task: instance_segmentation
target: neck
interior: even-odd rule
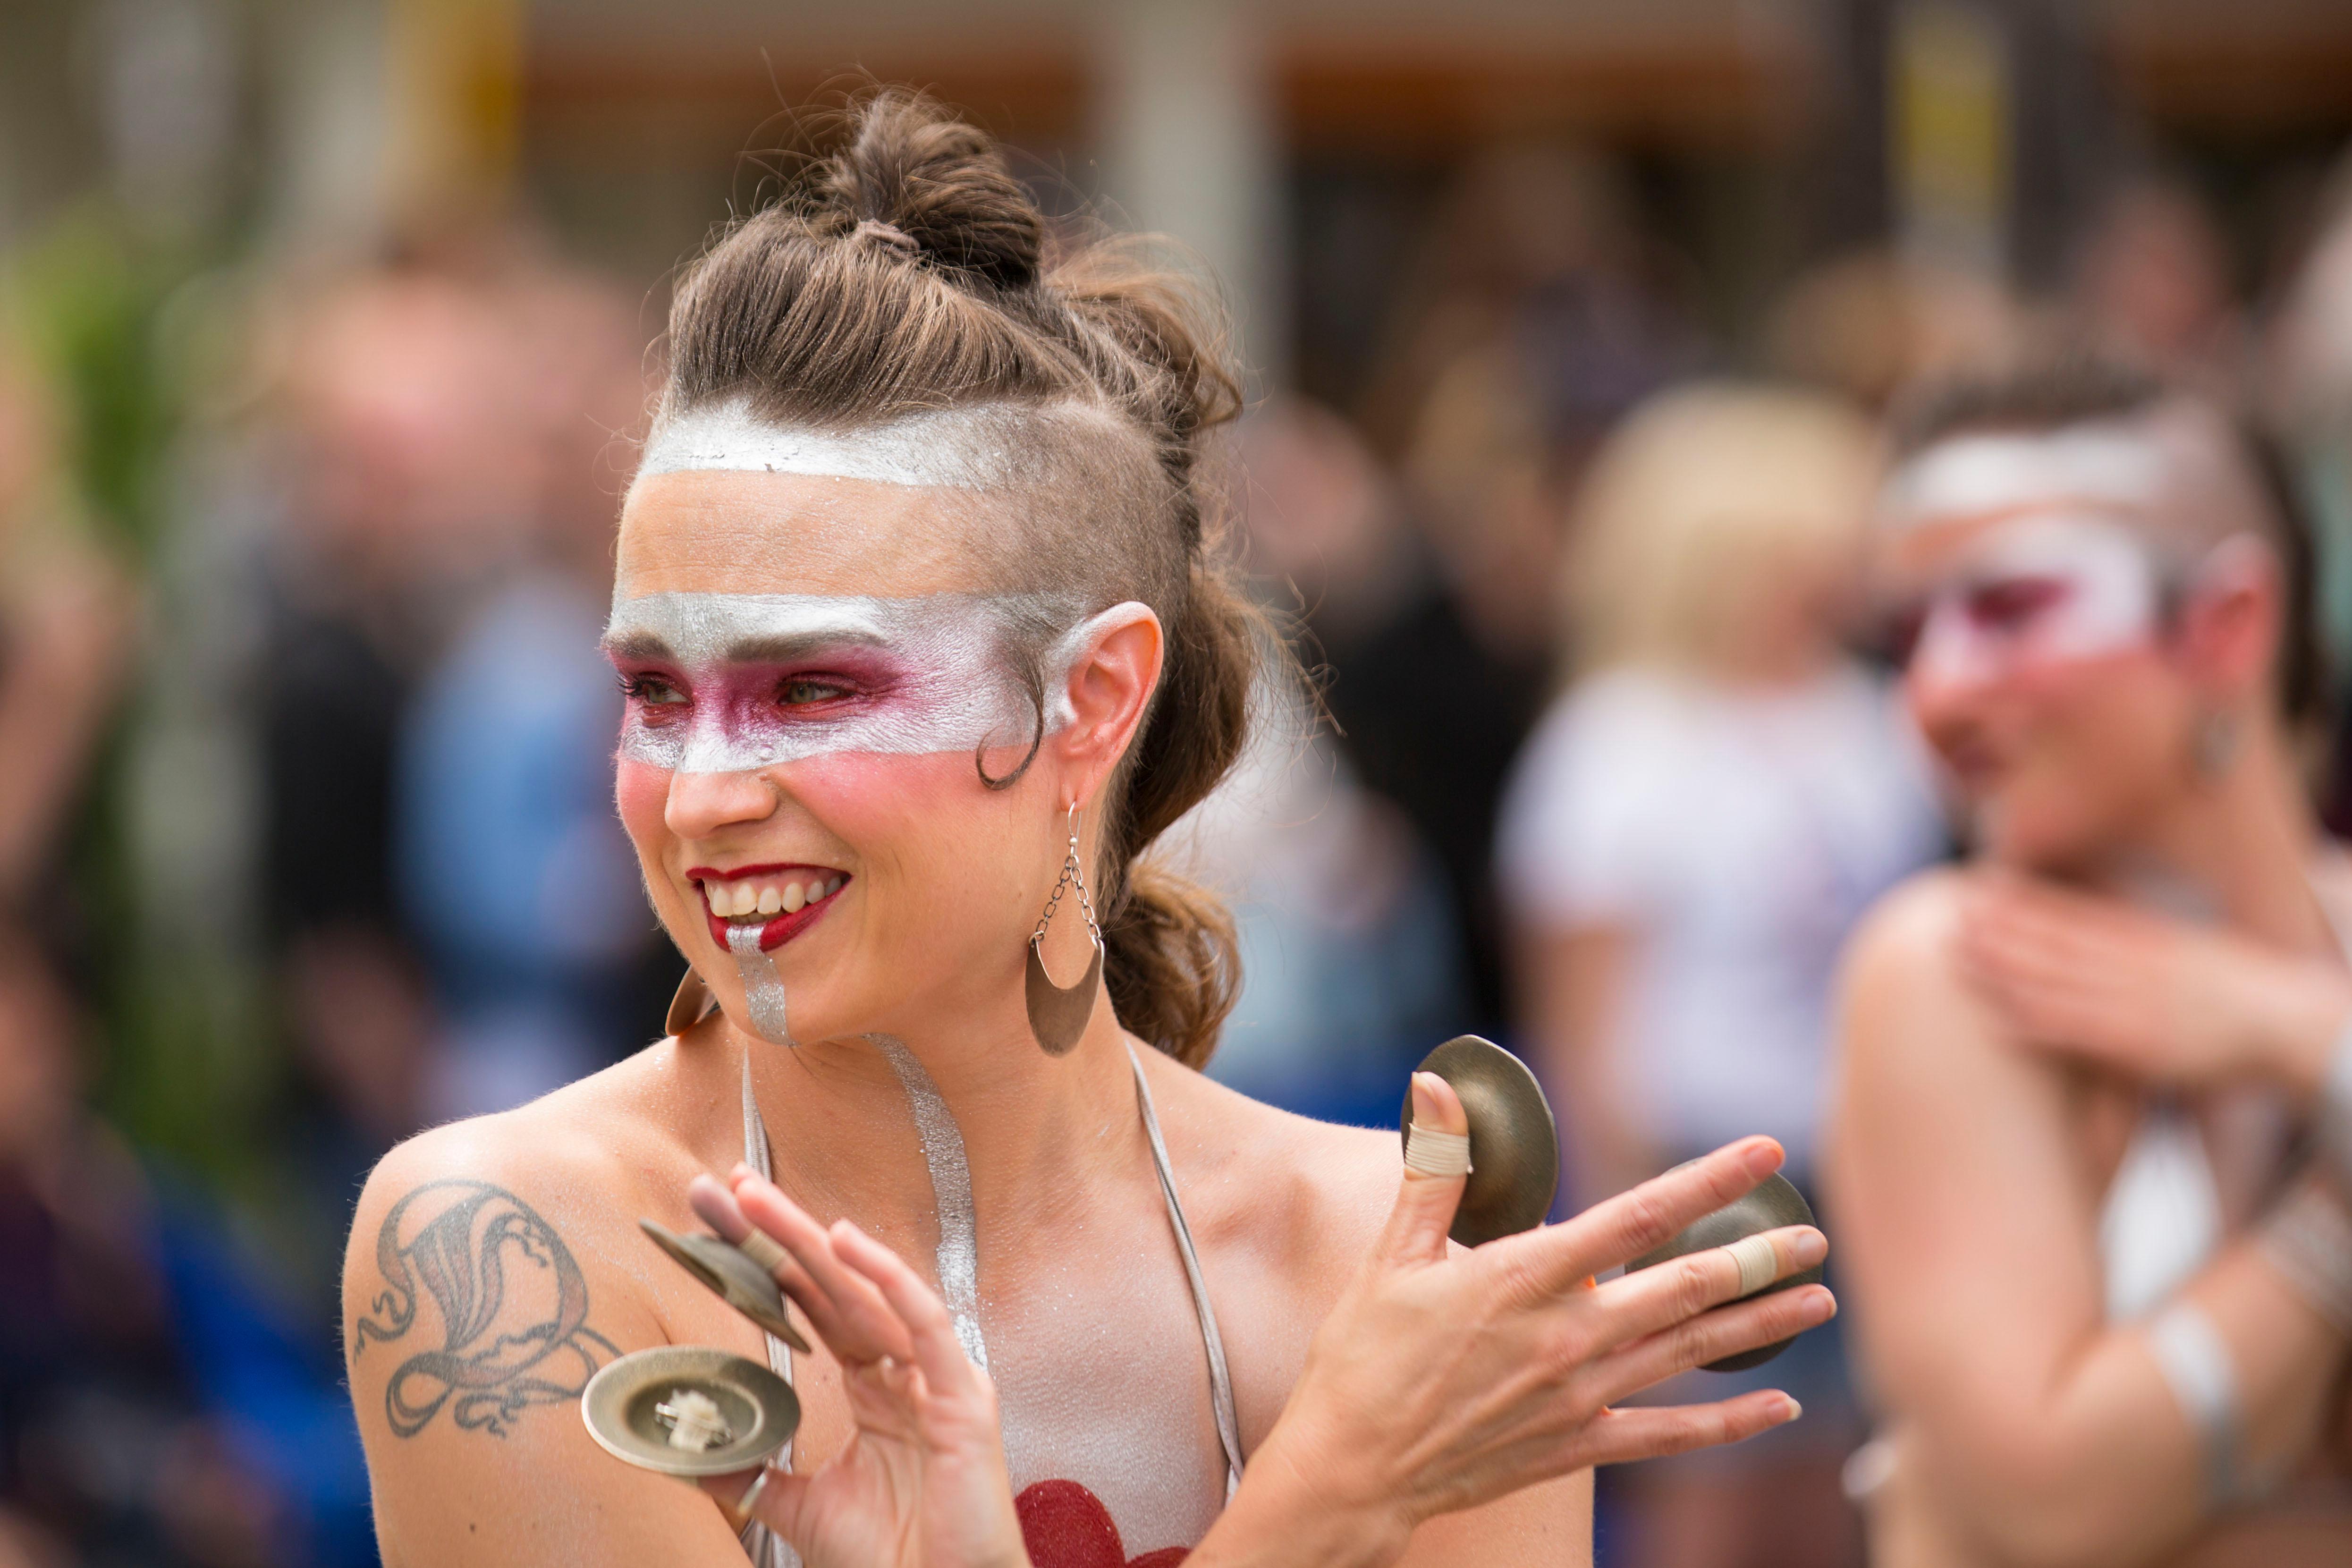
[[[2161,811],[2130,853],[2116,858],[2107,880],[2122,880],[2152,862],[2158,872],[2185,879],[2213,900],[2218,919],[2269,943],[2295,951],[2333,952],[2336,942],[2309,881],[2320,833],[2291,762],[2284,736],[2264,722],[2227,771],[2216,779],[2198,779]]]
[[[1057,1227],[1022,1222],[1070,1210],[1133,1171],[1141,1147],[1127,1037],[1103,997],[1077,1046],[1061,1058],[1048,1057],[1031,1036],[1017,994],[1005,1007],[957,1024],[946,1018],[901,1023],[906,1078],[879,1037],[855,1037],[782,1047],[745,1035],[719,1016],[712,1020],[730,1074],[739,1074],[745,1050],[780,1183],[822,1222],[847,1216],[912,1259],[928,1259],[939,1240],[938,1148],[927,1148],[914,1098],[933,1089],[959,1132],[984,1249],[994,1262],[1023,1236],[1047,1237]]]

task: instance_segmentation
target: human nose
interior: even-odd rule
[[[1928,607],[1904,669],[1905,697],[1922,730],[1932,731],[1935,720],[1972,707],[1976,699],[1999,674],[2000,661],[1982,637],[1955,605],[1937,604]]]
[[[673,774],[665,807],[665,824],[673,835],[686,840],[702,839],[730,826],[765,820],[775,811],[778,793],[763,774],[756,772],[709,773],[679,773]]]

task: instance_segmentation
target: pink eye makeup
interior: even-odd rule
[[[2161,596],[2158,571],[2141,543],[2123,525],[2105,518],[2063,516],[2024,517],[1994,529],[1948,577],[1897,617],[1895,653],[1909,671],[1921,678],[1960,681],[1993,679],[2030,667],[2116,652],[2149,637],[2157,627]]]
[[[1066,596],[942,595],[904,599],[810,595],[660,594],[616,599],[604,643],[629,700],[621,742],[622,756],[676,773],[739,773],[832,752],[930,753],[1026,742],[1038,721],[1036,701],[1014,674],[1018,653],[1043,637],[1051,644],[1040,660],[1046,730],[1064,722],[1062,690],[1087,626],[1083,604]]]

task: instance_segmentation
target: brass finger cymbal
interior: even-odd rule
[[[1785,1226],[1816,1225],[1816,1218],[1798,1187],[1776,1173],[1740,1198],[1701,1217],[1661,1247],[1628,1263],[1628,1273],[1707,1248],[1728,1245],[1746,1237]],[[1702,1371],[1736,1372],[1760,1365],[1778,1356],[1794,1342],[1792,1338],[1703,1363]],[[1823,1269],[1818,1265],[1758,1289],[1756,1296],[1822,1281]]]
[[[1417,1070],[1434,1073],[1452,1085],[1467,1113],[1472,1169],[1449,1235],[1469,1247],[1531,1228],[1544,1221],[1557,1192],[1559,1161],[1558,1131],[1553,1113],[1535,1076],[1517,1057],[1480,1037],[1465,1035],[1444,1042],[1423,1058]],[[1400,1121],[1408,1137],[1413,1113],[1409,1087]]]
[[[772,1274],[737,1247],[712,1234],[678,1234],[650,1219],[640,1219],[640,1228],[671,1258],[742,1315],[804,1354],[812,1348],[788,1319],[783,1296]]]
[[[692,1346],[661,1346],[624,1355],[600,1370],[587,1384],[580,1405],[586,1426],[598,1446],[631,1465],[677,1477],[695,1478],[735,1473],[758,1468],[790,1441],[801,1417],[794,1390],[766,1365],[719,1349]]]

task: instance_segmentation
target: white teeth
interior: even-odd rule
[[[738,883],[733,885],[731,894],[731,914],[738,916],[751,913],[756,906],[756,892],[750,883]]]
[[[759,892],[756,907],[756,912],[762,915],[772,915],[782,910],[783,901],[782,890],[772,883],[761,887]]]
[[[812,904],[820,900],[824,895],[822,883],[817,880],[812,880],[806,885],[805,901]]]
[[[824,892],[827,897],[837,891],[842,885],[842,879],[838,877],[834,877],[827,881],[824,888]]]
[[[805,902],[804,890],[799,883],[787,883],[782,894],[782,907],[787,912],[795,912],[802,909]]]

